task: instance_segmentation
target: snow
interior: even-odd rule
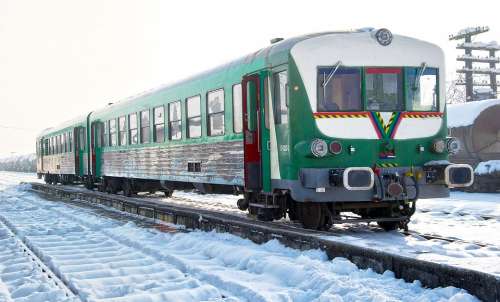
[[[448,127],[451,128],[466,126],[472,125],[476,118],[485,110],[493,106],[500,104],[500,99],[489,99],[480,101],[463,103],[459,104],[447,104],[447,115]]]
[[[165,233],[149,228],[143,228],[132,222],[126,223],[99,215],[95,210],[47,200],[25,190],[25,186],[15,186],[16,181],[26,176],[0,173],[0,216],[7,220],[53,270],[59,272],[70,287],[77,290],[82,300],[91,301],[322,301],[479,301],[461,289],[451,287],[432,289],[423,288],[418,281],[410,283],[394,278],[392,271],[378,274],[369,269],[361,270],[344,258],[329,260],[324,252],[318,250],[300,251],[285,247],[275,240],[259,245],[248,240],[224,233],[179,230],[173,233]],[[0,280],[0,293],[13,294],[17,289],[13,287],[5,287]],[[44,301],[62,301],[52,296]],[[5,264],[0,258],[0,271]]]
[[[472,42],[468,43],[466,42],[458,44],[458,47],[462,47],[479,48],[486,48],[492,50],[500,50],[500,46],[496,41],[492,41],[490,42]]]
[[[474,171],[476,173],[475,174],[479,175],[490,174],[500,170],[500,160],[490,160],[488,161],[480,162],[476,167]]]

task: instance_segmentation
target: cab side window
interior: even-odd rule
[[[276,124],[288,124],[288,77],[286,70],[274,74],[274,96],[273,100],[274,100],[274,118]]]

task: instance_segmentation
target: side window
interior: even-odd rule
[[[141,129],[140,138],[140,142],[143,143],[149,143],[150,141],[150,114],[149,110],[145,110],[140,113]]]
[[[196,138],[201,136],[201,98],[200,95],[188,98],[186,102],[187,106],[187,131],[188,129],[187,136],[190,138]]]
[[[207,107],[208,119],[207,117],[208,125],[208,135],[211,136],[224,135],[224,91],[225,90],[221,89],[213,91],[209,92],[207,96]]]
[[[117,144],[117,134],[116,119],[111,119],[113,120],[109,120],[109,145],[112,146],[116,146]]]
[[[56,142],[57,154],[61,153],[61,136],[59,135],[57,136],[56,137]]]
[[[282,71],[274,74],[274,99],[273,97],[274,103],[274,118],[276,124],[288,124],[288,88],[287,71]]]
[[[53,149],[54,144],[53,140],[54,141],[53,137],[52,136],[49,140],[49,153],[50,155],[54,154]]]
[[[103,147],[109,146],[109,121],[105,121],[103,127],[104,127],[104,131],[103,136],[104,136]]]
[[[243,122],[242,101],[242,88],[241,84],[235,84],[237,85],[233,85],[232,91],[233,111],[233,128],[235,133],[241,133],[243,128]]]
[[[173,140],[178,140],[182,138],[182,133],[181,129],[182,125],[181,116],[181,106],[180,101],[175,101],[177,102],[170,103],[169,106],[169,127],[170,139]]]
[[[44,155],[49,155],[49,141],[50,140],[46,139],[44,141]]]
[[[165,107],[162,106],[154,108],[154,122],[153,120],[154,126],[154,133],[153,138],[155,143],[156,142],[161,143],[165,141],[165,128],[164,124],[165,120],[164,115],[164,108]]]
[[[72,132],[70,132],[72,131],[68,132],[68,152],[73,152],[73,143]]]
[[[85,150],[86,146],[86,128],[84,127],[82,128],[80,128],[80,150]]]
[[[118,131],[119,145],[122,146],[126,145],[126,121],[125,116],[123,116],[118,118]]]
[[[130,144],[135,145],[133,144],[138,144],[138,125],[137,114],[135,113],[129,115],[129,140]]]
[[[65,133],[63,133],[62,138],[63,151],[64,153],[68,152],[67,147],[67,134]]]

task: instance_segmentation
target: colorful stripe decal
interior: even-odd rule
[[[388,122],[386,123],[379,112],[318,112],[313,114],[315,119],[336,118],[369,118],[377,134],[378,138],[394,138],[401,121],[404,118],[416,118],[420,119],[433,118],[441,118],[444,114],[441,112],[392,112],[391,116]]]
[[[328,118],[364,118],[368,117],[369,113],[367,112],[317,112],[319,113],[314,113],[314,117],[315,119]]]
[[[443,113],[441,112],[404,112],[403,115],[406,118],[437,118],[442,117]]]
[[[398,164],[396,163],[380,163],[376,164],[378,166],[376,167],[387,168],[394,167],[398,167]]]

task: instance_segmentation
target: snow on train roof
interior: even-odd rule
[[[467,126],[472,125],[476,118],[485,110],[495,105],[500,105],[500,99],[490,99],[488,100],[470,102],[458,104],[451,104],[447,105],[447,119],[449,128],[453,128]]]

